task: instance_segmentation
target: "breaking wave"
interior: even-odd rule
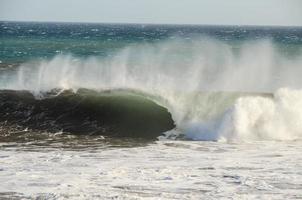
[[[58,121],[56,113],[72,100],[75,105],[83,100],[83,91],[89,91],[90,95],[102,94],[106,91],[127,91],[125,96],[106,99],[107,104],[101,109],[97,109],[102,103],[89,107],[77,107],[74,111],[78,117],[73,125],[86,123],[81,117],[82,112],[87,113],[82,116],[102,115],[108,113],[112,114],[109,118],[116,127],[124,122],[120,116],[128,120],[126,124],[132,127],[123,126],[119,132],[135,132],[135,136],[149,135],[154,138],[162,134],[159,138],[183,138],[197,140],[232,141],[249,140],[287,140],[300,139],[302,135],[302,127],[299,123],[302,119],[302,93],[299,89],[302,84],[300,79],[302,60],[300,49],[296,50],[296,55],[286,56],[281,49],[269,40],[249,41],[242,44],[231,44],[207,38],[201,38],[189,41],[176,40],[150,44],[129,46],[115,55],[104,58],[93,57],[87,58],[78,58],[68,55],[59,55],[50,60],[35,61],[26,63],[15,69],[11,69],[1,75],[0,89],[17,91],[24,90],[29,91],[36,97],[34,108],[42,102],[48,102],[41,108],[52,114],[44,118],[53,117],[53,123]],[[45,94],[56,89],[56,98],[45,98]],[[126,111],[119,112],[118,107],[125,104],[133,106]],[[60,107],[56,108],[51,106],[58,98],[62,98]],[[137,96],[131,102],[125,103],[129,96]],[[139,102],[144,101],[144,109],[139,110]],[[118,104],[111,103],[116,99],[120,99]],[[58,127],[67,130],[61,123]],[[81,128],[75,128],[70,132],[75,132]],[[100,121],[107,119],[102,116]],[[70,92],[71,96],[65,96]],[[146,121],[144,117],[149,117]]]
[[[164,132],[174,128],[174,124],[170,114],[166,109],[149,100],[141,93],[135,91],[125,90],[119,90],[95,91],[84,89],[80,89],[75,93],[69,90],[60,91],[58,90],[53,90],[43,94],[43,98],[36,99],[29,91],[20,91],[4,90],[0,91],[0,107],[1,121],[5,121],[9,124],[17,124],[32,130],[39,131],[54,132],[52,133],[61,132],[76,134],[94,135],[98,134],[113,137],[136,137],[140,138],[153,139],[160,135]]]

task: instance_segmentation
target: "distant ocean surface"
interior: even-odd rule
[[[159,199],[302,199],[301,147],[302,137],[302,27],[213,26],[189,25],[44,23],[22,22],[0,22],[0,198],[17,199]]]
[[[186,25],[151,25],[129,24],[99,24],[55,23],[38,23],[4,22],[0,22],[1,38],[0,37],[1,51],[0,60],[4,63],[20,63],[34,59],[50,59],[59,54],[71,54],[75,56],[85,57],[90,56],[98,56],[105,57],[112,56],[124,48],[130,46],[149,43],[158,43],[162,41],[180,39],[193,42],[197,37],[209,37],[214,38],[228,44],[240,43],[244,41],[265,39],[270,40],[281,48],[285,48],[288,54],[292,53],[299,49],[302,43],[302,34],[301,27],[281,27],[227,26],[208,26]]]

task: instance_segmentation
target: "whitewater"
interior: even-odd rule
[[[48,24],[17,24],[1,23],[2,30],[9,30],[3,43],[6,48],[0,56],[0,162],[0,198],[15,199],[184,199],[301,199],[302,186],[301,159],[302,119],[302,86],[301,74],[302,59],[301,30],[288,28],[218,27],[114,25]],[[26,47],[22,46],[21,40],[25,40]],[[19,51],[9,51],[12,46]],[[59,33],[50,30],[64,30]]]

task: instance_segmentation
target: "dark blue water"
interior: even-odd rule
[[[28,61],[34,59],[40,59],[51,58],[58,54],[70,54],[81,57],[94,56],[108,57],[127,46],[135,45],[145,43],[152,43],[167,40],[172,40],[181,38],[183,40],[190,40],[197,37],[211,37],[232,44],[248,40],[270,39],[288,54],[294,54],[298,48],[302,46],[302,27],[269,27],[237,26],[214,26],[180,25],[153,25],[131,24],[99,24],[59,23],[2,22],[0,22],[0,61],[2,66],[16,64]]]

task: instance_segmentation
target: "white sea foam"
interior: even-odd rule
[[[218,120],[205,123],[195,124],[187,129],[187,136],[196,140],[220,140],[235,141],[242,140],[246,141],[253,140],[293,140],[302,138],[302,90],[291,90],[286,88],[282,88],[275,93],[273,98],[254,96],[240,97],[235,102]]]
[[[121,148],[104,148],[101,141],[95,141],[91,147],[91,137],[85,140],[68,144],[61,142],[50,143],[46,142],[32,143],[28,142],[23,145],[19,143],[1,143],[0,160],[1,165],[0,198],[9,199],[120,199],[264,199],[301,199],[302,181],[301,166],[301,142],[277,142],[271,141],[236,144],[207,142],[169,141],[161,141],[141,147]]]

